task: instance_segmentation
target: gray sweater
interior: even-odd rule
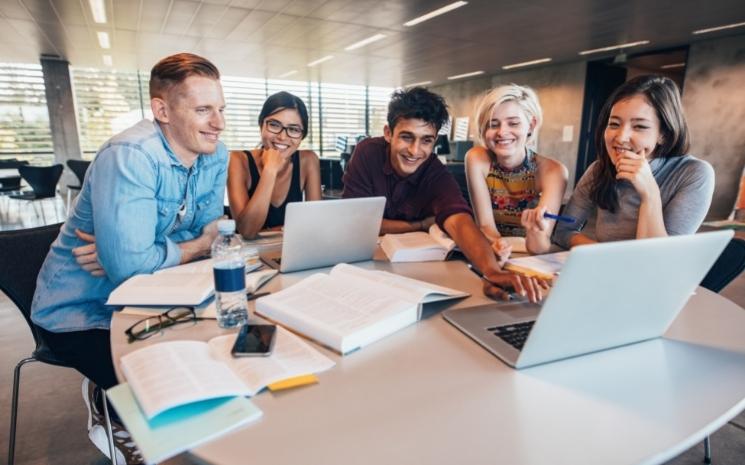
[[[693,234],[701,224],[709,208],[713,196],[715,174],[710,164],[689,155],[676,157],[657,158],[650,161],[650,167],[659,187],[662,205],[664,225],[669,235]],[[577,218],[579,222],[571,224],[557,223],[554,241],[563,248],[570,248],[570,238],[579,232],[587,220],[596,214],[594,239],[600,242],[634,239],[636,235],[639,208],[641,200],[631,182],[623,181],[617,183],[619,207],[615,213],[598,208],[590,198],[590,188],[599,171],[597,162],[593,162],[578,183],[563,213],[565,215]]]

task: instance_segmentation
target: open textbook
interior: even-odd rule
[[[122,357],[121,362],[122,371],[145,417],[149,420],[174,407],[210,399],[239,396],[252,396],[268,385],[286,379],[327,370],[335,363],[288,331],[278,328],[274,350],[269,357],[256,357],[234,358],[229,354],[236,337],[235,333],[217,337],[208,342],[192,341],[173,341],[154,344],[132,352]]]
[[[420,231],[400,234],[386,234],[381,241],[381,247],[391,262],[408,262],[441,261],[446,259],[449,254],[456,246],[455,242],[434,223],[429,229],[429,232]]]
[[[151,274],[135,275],[119,285],[110,295],[106,305],[161,306],[186,305],[194,306],[202,303],[214,293],[213,263],[211,258],[177,266],[163,269]],[[254,292],[278,272],[270,269],[255,271],[247,268],[246,279],[246,292]],[[257,263],[257,267],[262,265]]]
[[[262,412],[248,398],[238,397],[214,399],[189,404],[171,409],[152,419],[148,420],[143,413],[128,383],[122,383],[106,391],[106,395],[134,440],[147,463],[159,463],[182,452],[219,437],[231,431],[256,420],[262,416]]]
[[[256,301],[257,313],[297,331],[342,354],[346,354],[391,334],[417,321],[420,317],[422,303],[465,297],[469,294],[456,290],[435,285],[383,271],[366,270],[346,264],[338,264],[327,274],[314,274],[291,286]]]
[[[561,270],[569,255],[569,251],[565,251],[554,253],[514,258],[509,259],[505,265],[505,269],[530,276],[534,276],[548,280],[552,280]]]

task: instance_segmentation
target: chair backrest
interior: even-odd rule
[[[56,194],[56,187],[63,171],[63,165],[59,164],[49,166],[20,166],[18,170],[20,174],[33,189],[36,198],[43,198],[54,197]]]
[[[79,181],[79,185],[82,186],[86,172],[91,162],[84,160],[77,160],[71,159],[66,162],[68,167],[75,175]]]
[[[35,228],[0,232],[0,256],[4,258],[0,262],[0,289],[9,297],[22,313],[32,331],[36,340],[36,333],[30,318],[31,305],[36,286],[37,277],[43,263],[52,243],[59,234],[61,223]]]
[[[16,169],[22,166],[28,165],[30,163],[26,160],[20,160],[13,158],[9,159],[4,159],[0,160],[0,169]]]
[[[714,292],[719,292],[731,282],[740,275],[745,268],[745,240],[737,238],[733,238],[724,250],[702,281],[700,285]]]

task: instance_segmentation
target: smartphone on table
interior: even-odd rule
[[[244,324],[239,331],[237,338],[231,351],[232,357],[266,356],[270,355],[273,349],[276,335],[276,326],[268,324]]]

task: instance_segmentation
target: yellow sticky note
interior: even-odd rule
[[[318,383],[319,381],[316,375],[312,374],[303,375],[290,378],[270,384],[267,387],[272,391],[277,391],[296,387],[305,385]]]

